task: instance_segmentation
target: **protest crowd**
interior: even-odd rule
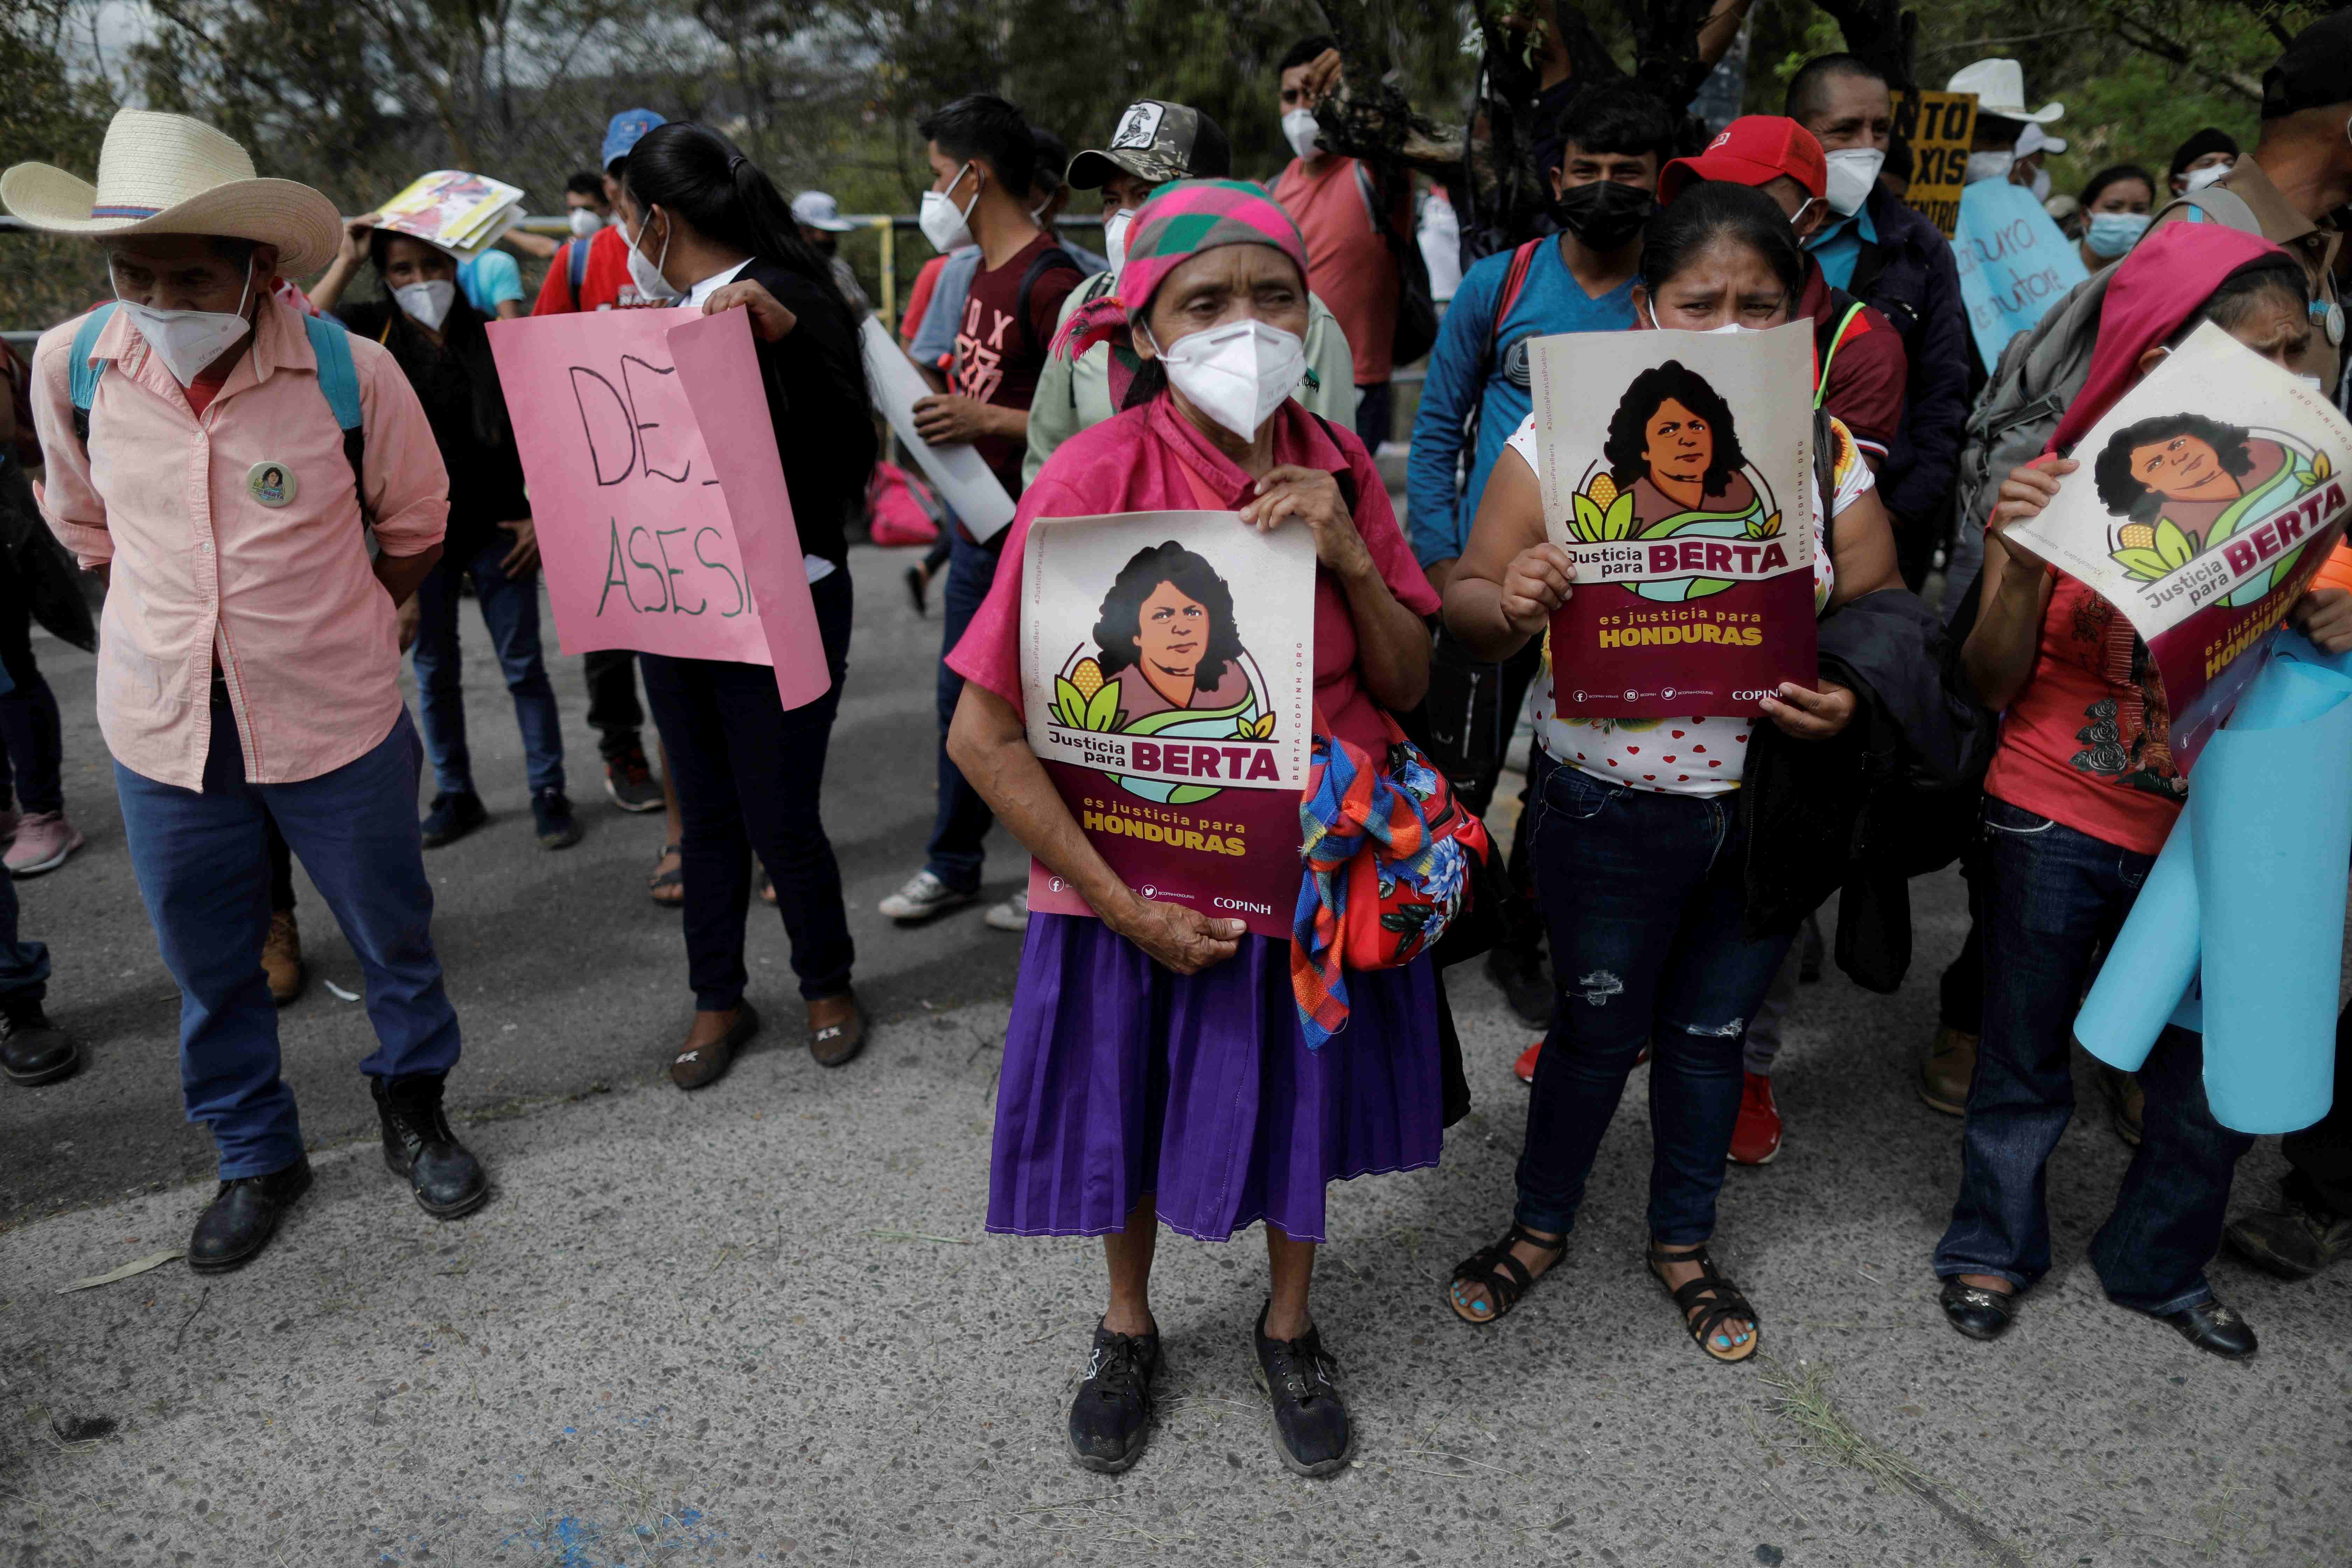
[[[1705,129],[1635,77],[1585,80],[1550,61],[1535,103],[1539,200],[1497,218],[1474,174],[1349,140],[1350,59],[1332,37],[1302,38],[1263,92],[1294,157],[1257,182],[1200,107],[1143,96],[1104,126],[974,92],[921,117],[923,266],[893,322],[837,246],[856,226],[824,190],[784,191],[719,128],[621,106],[564,189],[562,242],[509,226],[521,194],[488,171],[354,216],[196,119],[122,109],[92,170],[20,162],[0,177],[7,214],[101,252],[112,295],[47,328],[0,400],[0,1067],[12,1085],[75,1092],[74,955],[40,942],[42,899],[76,876],[57,700],[35,661],[32,624],[97,650],[96,702],[139,894],[180,1000],[180,1082],[219,1160],[185,1262],[224,1275],[260,1256],[312,1180],[277,1020],[306,980],[290,868],[298,861],[362,966],[384,1162],[436,1221],[520,1205],[458,1134],[463,1026],[434,942],[434,853],[493,826],[467,742],[460,623],[478,614],[520,732],[532,835],[551,853],[581,841],[556,692],[584,689],[602,791],[646,823],[649,896],[680,911],[687,1009],[662,1054],[677,1090],[711,1089],[762,1028],[796,1030],[817,1065],[854,1071],[871,1029],[820,787],[852,660],[853,551],[913,497],[937,539],[887,584],[938,626],[935,821],[878,913],[910,927],[982,902],[986,839],[1000,822],[1035,863],[1026,889],[985,908],[1013,992],[985,1182],[992,1233],[1101,1239],[1103,1287],[1067,1323],[1067,1450],[1087,1470],[1124,1471],[1146,1450],[1164,1353],[1150,1287],[1160,1232],[1215,1243],[1264,1225],[1265,1304],[1248,1331],[1283,1466],[1331,1476],[1360,1441],[1312,1282],[1332,1183],[1439,1165],[1469,1099],[1446,971],[1475,963],[1527,1026],[1525,1140],[1483,1246],[1438,1278],[1392,1281],[1462,1331],[1561,1309],[1550,1286],[1631,1074],[1647,1068],[1653,1153],[1643,1268],[1699,1355],[1748,1362],[1790,1301],[1751,1299],[1711,1252],[1727,1169],[1771,1162],[1789,1137],[1771,1076],[1785,1019],[1826,965],[1892,993],[1912,962],[1906,882],[1958,865],[1972,929],[1940,981],[1940,1026],[1902,1068],[1961,1131],[1948,1226],[1924,1268],[1953,1331],[1997,1342],[2054,1265],[2044,1167],[2075,1109],[2073,1050],[2088,1049],[2131,1161],[2087,1254],[2106,1297],[2224,1359],[2257,1353],[2216,1257],[2308,1279],[2352,1252],[2352,1094],[2336,994],[2351,816],[2294,866],[2231,852],[2230,792],[2352,763],[2352,569],[2340,222],[2352,204],[2352,13],[2334,13],[2282,46],[2250,136],[2200,131],[2161,169],[2124,163],[2053,191],[2068,120],[2001,57],[1910,87],[1853,53],[1804,59],[1779,107]],[[748,921],[769,908],[786,931],[801,1010],[763,1019],[744,957]],[[2323,913],[2294,968],[2238,915],[2294,895]],[[2232,1195],[2238,1163],[2264,1133],[2284,1134],[2284,1190]],[[1658,1323],[1584,1321],[1580,1336],[1648,1334]]]

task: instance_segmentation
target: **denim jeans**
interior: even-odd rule
[[[850,641],[853,597],[848,572],[838,570],[810,586],[833,684],[818,700],[789,711],[782,707],[772,668],[728,661],[641,656],[646,696],[667,752],[682,821],[681,854],[685,879],[684,928],[697,1009],[727,1012],[741,1003],[747,981],[744,944],[754,852],[772,878],[802,995],[812,1000],[846,993],[854,957],[838,866],[819,811],[824,771]]]
[[[1654,1239],[1673,1246],[1708,1240],[1742,1092],[1742,1047],[1746,1023],[1790,945],[1790,934],[1752,940],[1743,935],[1745,835],[1738,823],[1737,792],[1702,798],[1633,790],[1561,765],[1544,777],[1531,847],[1538,901],[1546,921],[1559,995],[1534,1081],[1518,1175],[1517,1223],[1540,1233],[1563,1234],[1571,1227],[1596,1156],[1640,1050],[1652,1047],[1651,1110],[1654,1146],[1648,1223]]]
[[[2352,1007],[2347,1007],[2340,1016],[2336,1032],[2333,1103],[2329,1111],[2321,1121],[2282,1140],[2282,1152],[2292,1169],[2284,1185],[2289,1197],[2342,1215],[2352,1215]]]
[[[994,822],[992,811],[947,755],[946,739],[965,682],[944,661],[962,637],[992,584],[1004,532],[997,533],[988,544],[973,544],[950,524],[951,550],[942,596],[943,640],[936,692],[939,734],[936,816],[924,868],[951,889],[969,893],[979,886],[984,857],[984,841]]]
[[[2095,951],[2126,918],[2154,860],[1990,796],[1984,805],[1982,931],[1985,984],[1983,1027],[1964,1128],[1961,1184],[1949,1226],[1933,1255],[1937,1277],[1979,1273],[2031,1288],[2051,1267],[2051,1242],[2045,1198],[2046,1164],[2074,1110],[2071,1028]],[[2202,1089],[2201,1037],[2168,1027],[2137,1075],[2145,1098],[2143,1131],[2112,1212],[2091,1243],[2089,1257],[2109,1298],[2120,1305],[2159,1315],[2182,1310],[2211,1296],[2203,1270],[2220,1243],[2234,1166],[2254,1140],[2215,1122]]]
[[[412,654],[425,741],[440,794],[474,793],[463,703],[457,617],[462,577],[470,573],[475,581],[478,602],[514,704],[525,754],[530,792],[565,788],[561,721],[541,652],[537,574],[510,579],[499,563],[513,544],[512,533],[494,528],[492,538],[469,556],[444,556],[417,589],[421,617]]]
[[[15,996],[36,1002],[44,999],[51,965],[45,943],[22,939],[19,932],[19,900],[11,877],[0,872],[0,995]]]
[[[212,1128],[222,1180],[272,1173],[293,1163],[303,1149],[292,1092],[281,1079],[277,1013],[259,962],[271,913],[266,824],[274,819],[338,921],[365,974],[366,1006],[380,1044],[360,1067],[373,1078],[446,1073],[459,1058],[460,1032],[431,940],[432,893],[425,873],[415,805],[423,747],[404,710],[383,742],[354,761],[318,777],[280,785],[247,784],[234,716],[224,699],[213,703],[211,743],[200,793],[149,779],[116,763],[115,775],[131,864],[166,966],[182,991],[181,1068],[187,1117]]]

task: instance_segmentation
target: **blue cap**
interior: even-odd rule
[[[660,115],[647,109],[630,109],[615,114],[608,123],[602,148],[601,165],[607,168],[616,160],[626,156],[639,140],[648,132],[667,122]]]

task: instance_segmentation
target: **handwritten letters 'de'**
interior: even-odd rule
[[[1816,672],[1811,327],[1794,322],[1762,332],[1723,334],[1654,331],[1560,335],[1536,340],[1531,358],[1538,476],[1549,539],[1566,549],[1577,565],[1573,592],[1550,621],[1549,651],[1559,712],[1574,717],[1643,718],[1749,712],[1782,679],[1811,685]]]
[[[821,696],[830,683],[747,314],[677,309],[591,312],[492,322],[491,340],[529,487],[551,605],[565,654],[608,647],[772,666],[787,709]]]
[[[1034,520],[1024,548],[1020,645],[1024,717],[1030,744],[1087,838],[1123,881],[1147,898],[1180,902],[1208,916],[1241,918],[1257,934],[1287,936],[1301,879],[1299,799],[1307,779],[1312,711],[1315,553],[1310,531],[1292,525],[1261,535],[1229,512],[1171,511]],[[1031,906],[1050,913],[1093,914],[1075,890],[1041,864],[1032,869]]]

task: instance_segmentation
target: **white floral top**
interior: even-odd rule
[[[1756,722],[1767,722],[1762,714],[1655,719],[1563,717],[1558,713],[1548,645],[1545,660],[1532,694],[1536,738],[1553,759],[1597,776],[1644,790],[1705,795],[1738,788],[1748,739]],[[1832,468],[1834,494],[1832,516],[1842,514],[1876,482],[1846,426],[1833,417],[1829,422],[1835,447]],[[1814,503],[1813,576],[1817,614],[1826,608],[1835,580],[1817,484],[1809,479]],[[1529,415],[1506,446],[1538,473],[1534,417]]]

